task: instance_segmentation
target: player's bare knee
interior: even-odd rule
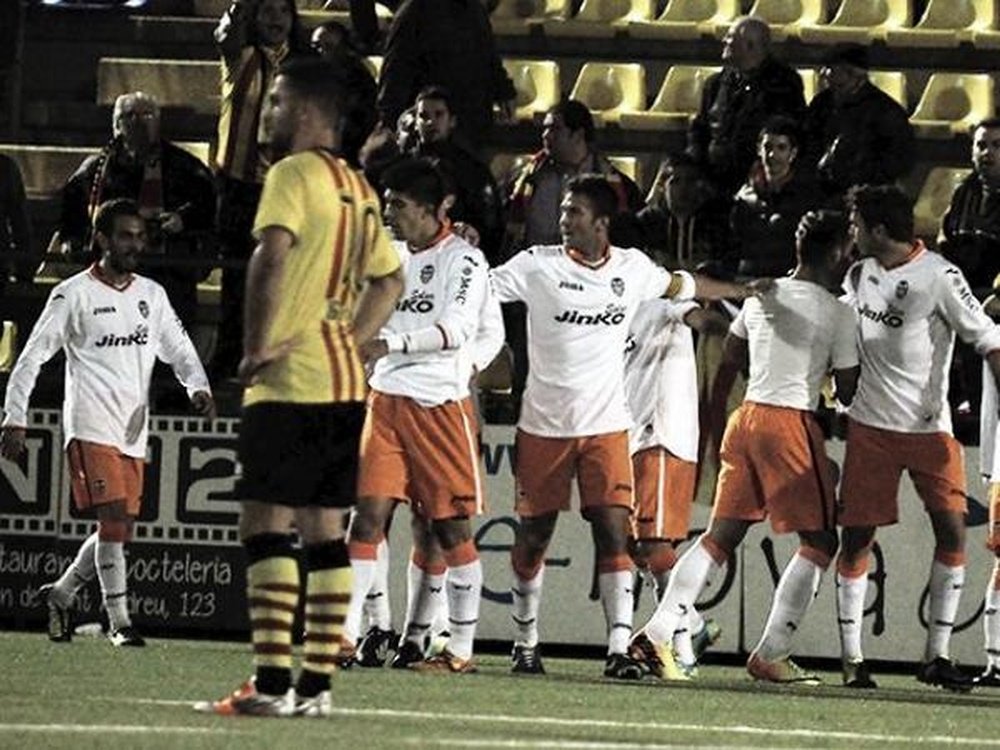
[[[127,519],[101,519],[98,523],[98,537],[100,541],[107,542],[126,542],[130,540],[131,536],[131,520]]]
[[[460,518],[442,519],[434,520],[431,524],[434,536],[444,551],[451,550],[466,542],[471,541],[472,537],[471,526],[467,517],[458,517]]]
[[[393,502],[389,500],[368,498],[361,498],[355,508],[348,535],[351,541],[378,545],[384,538],[384,532],[387,520],[392,512]]]
[[[822,559],[827,560],[821,567],[825,567],[836,554],[839,546],[839,542],[836,533],[832,531],[810,531],[799,533],[801,545],[807,550],[814,550],[817,554],[817,562]]]

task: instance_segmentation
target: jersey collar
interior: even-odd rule
[[[922,240],[918,239],[913,242],[909,253],[897,262],[888,265],[882,264],[884,270],[893,270],[909,263],[915,260],[919,257],[927,250]]]
[[[420,248],[416,248],[407,243],[408,248],[412,255],[418,254],[433,249],[446,240],[452,233],[452,223],[449,219],[445,219],[442,223],[439,231],[427,246]]]
[[[605,246],[601,255],[597,260],[591,261],[579,250],[570,246],[565,246],[565,251],[568,257],[574,262],[587,268],[595,270],[600,268],[607,264],[611,257],[610,250],[610,244]]]
[[[96,280],[113,289],[120,292],[128,288],[134,279],[134,275],[130,273],[122,283],[116,284],[110,281],[102,272],[98,263],[94,261],[89,270],[90,275]]]

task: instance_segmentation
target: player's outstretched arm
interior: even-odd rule
[[[740,300],[765,293],[770,290],[774,283],[773,279],[766,278],[762,279],[755,279],[745,283],[738,283],[720,280],[699,274],[693,274],[694,284],[694,291],[693,296],[698,299],[708,300],[729,299]]]
[[[727,417],[727,406],[731,390],[739,373],[745,370],[749,362],[748,345],[746,340],[730,332],[726,337],[723,347],[722,358],[711,387],[707,412],[707,437],[710,442],[711,454],[717,461]]]

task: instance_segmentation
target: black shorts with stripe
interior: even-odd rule
[[[306,404],[263,402],[246,407],[242,416],[238,445],[238,455],[242,470],[235,487],[236,498],[297,507],[311,506],[345,508],[355,503],[360,438],[365,414],[364,402]]]

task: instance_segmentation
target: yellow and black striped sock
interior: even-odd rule
[[[303,696],[312,696],[329,688],[331,675],[335,668],[335,660],[340,648],[345,618],[350,601],[352,574],[346,543],[341,539],[308,546],[305,550],[307,573],[305,608],[305,640],[301,672],[296,691]]]
[[[284,694],[291,685],[292,653],[292,629],[298,605],[300,588],[299,569],[290,537],[282,534],[259,534],[244,541],[248,557],[247,580],[247,597],[252,638],[257,691],[272,695]]]

